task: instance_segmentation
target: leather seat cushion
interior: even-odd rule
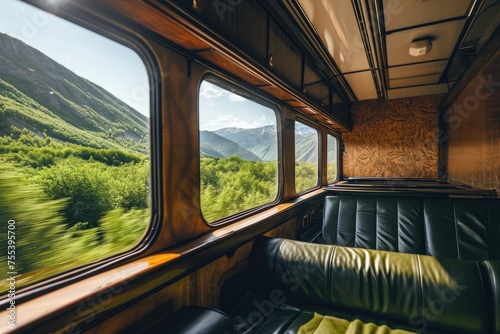
[[[437,258],[429,256],[380,251],[331,245],[323,245],[276,238],[262,238],[255,242],[251,257],[251,268],[260,291],[283,291],[287,299],[297,297],[307,303],[360,313],[395,321],[408,322],[438,330],[449,331],[457,333],[486,333],[486,299],[481,279],[480,267],[473,261]]]

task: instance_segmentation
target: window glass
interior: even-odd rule
[[[0,175],[0,246],[0,268],[3,273],[9,272],[16,276],[16,289],[34,282],[86,264],[92,263],[131,249],[140,242],[150,222],[149,187],[149,91],[148,76],[144,63],[136,53],[127,47],[22,2],[5,0],[0,11]],[[1,293],[10,289],[4,279],[0,286]]]
[[[328,183],[336,182],[338,178],[337,174],[338,148],[337,139],[335,136],[328,134],[327,137],[327,177]]]
[[[318,160],[318,131],[315,129],[296,120],[295,125],[295,184],[297,193],[300,193],[308,189],[315,188],[318,184]]]
[[[278,188],[277,168],[278,162],[278,143],[276,115],[274,110],[206,80],[201,83],[199,94],[200,142],[200,176],[201,210],[206,222],[212,222],[272,202],[276,199]]]

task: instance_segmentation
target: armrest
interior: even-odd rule
[[[206,334],[230,334],[234,333],[232,320],[228,315],[221,311],[216,309],[192,306],[188,306],[179,309],[170,317],[152,329],[151,333],[156,333],[158,332],[174,334],[191,334],[195,333]]]

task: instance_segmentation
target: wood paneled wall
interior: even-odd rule
[[[352,107],[353,127],[352,133],[343,133],[343,140],[345,147],[343,158],[343,177],[438,177],[438,171],[439,103],[443,95],[433,95],[386,101],[371,100],[356,102]]]
[[[497,50],[468,84],[448,110],[447,118],[448,122],[448,178],[483,188],[489,188],[500,189],[500,50]]]
[[[128,333],[141,333],[154,327],[180,308],[188,305],[205,307],[220,308],[219,302],[222,285],[229,279],[238,273],[244,270],[247,265],[253,244],[253,240],[236,249],[232,256],[223,256],[210,263],[178,281],[138,301],[89,329],[85,331],[86,334],[109,333],[123,332]],[[265,233],[269,237],[279,237],[296,239],[298,231],[298,221],[294,218]],[[168,333],[168,328],[163,330]],[[146,292],[148,287],[144,287]]]

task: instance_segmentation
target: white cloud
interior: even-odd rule
[[[222,89],[214,85],[207,82],[203,82],[200,88],[200,95],[209,98],[219,97],[223,95],[225,91]]]
[[[231,102],[243,102],[247,100],[243,97],[227,90],[214,85],[210,83],[205,81],[206,82],[203,82],[200,88],[200,95],[206,98],[212,98],[225,97]]]
[[[245,128],[255,128],[261,126],[260,122],[253,121],[255,122],[250,123],[243,119],[229,115],[222,115],[208,122],[202,126],[202,129],[210,130],[228,127]]]
[[[243,102],[247,100],[243,97],[230,92],[228,92],[228,97],[231,103],[232,102]]]

